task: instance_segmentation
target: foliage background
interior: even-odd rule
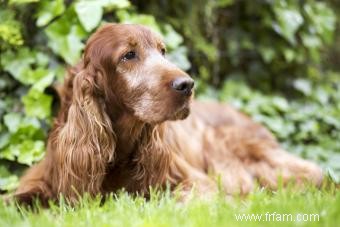
[[[147,2],[140,0],[83,0],[73,1],[53,0],[0,0],[0,187],[1,191],[13,190],[17,185],[18,177],[26,167],[40,160],[43,156],[47,134],[52,122],[55,93],[51,88],[52,84],[63,80],[66,66],[74,64],[79,60],[87,38],[97,27],[106,22],[138,23],[147,25],[163,35],[169,51],[168,57],[180,67],[190,73],[198,82],[197,92],[200,99],[212,98],[227,101],[269,127],[287,149],[303,157],[317,161],[335,182],[340,183],[340,16],[340,3],[336,0],[317,1],[313,0],[257,0],[251,1],[235,0],[159,1],[151,0]]]

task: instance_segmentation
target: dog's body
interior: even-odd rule
[[[172,189],[180,188],[183,196],[194,187],[200,195],[205,196],[217,190],[216,177],[220,177],[223,188],[227,194],[239,193],[244,194],[249,193],[257,180],[260,185],[276,188],[279,174],[285,182],[293,178],[298,182],[306,180],[318,185],[323,177],[319,167],[310,162],[302,160],[282,150],[270,132],[230,106],[211,102],[207,103],[192,101],[192,92],[193,82],[190,77],[169,62],[164,57],[164,45],[157,36],[144,27],[135,25],[116,25],[108,24],[97,31],[88,41],[83,60],[80,64],[72,69],[60,90],[61,108],[49,137],[46,157],[38,164],[30,169],[23,178],[15,195],[19,201],[29,203],[36,197],[43,201],[58,199],[61,194],[71,202],[77,201],[79,195],[86,193],[92,195],[109,193],[124,188],[129,192],[147,194],[150,187],[164,187],[169,183]],[[191,114],[189,115],[189,104],[191,104]]]

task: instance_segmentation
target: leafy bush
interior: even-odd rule
[[[324,2],[309,0],[304,1],[284,0],[279,1],[201,0],[194,4],[189,1],[148,1],[108,0],[86,1],[40,0],[12,0],[0,2],[0,179],[0,190],[11,190],[15,188],[21,171],[41,159],[44,153],[46,138],[52,122],[53,114],[53,93],[50,88],[55,81],[62,81],[65,74],[65,66],[74,64],[79,60],[88,37],[97,27],[106,22],[124,22],[145,24],[163,35],[169,50],[168,58],[184,70],[188,70],[198,81],[198,93],[229,101],[269,127],[291,152],[295,152],[305,157],[317,160],[327,168],[334,180],[339,181],[340,170],[337,164],[340,149],[339,120],[340,114],[339,97],[339,73],[324,69],[324,65],[334,70],[339,69],[325,60],[324,56],[337,55],[336,48],[329,48],[335,34],[338,41],[340,32],[334,33],[336,27],[340,30],[336,15],[331,7]],[[235,78],[231,81],[225,82],[227,77]],[[218,93],[216,87],[221,88]]]
[[[326,2],[310,0],[303,1],[287,0],[256,0],[252,1],[234,0],[199,0],[196,5],[189,1],[174,0],[170,2],[166,1],[162,2],[151,0],[152,4],[144,4],[143,0],[137,1],[137,5],[142,11],[155,13],[160,18],[165,21],[169,21],[185,36],[185,43],[190,49],[189,56],[192,61],[193,66],[190,71],[192,75],[198,75],[203,82],[201,88],[209,84],[222,86],[225,79],[231,75],[237,75],[244,78],[252,86],[265,91],[282,90],[287,90],[287,94],[291,95],[295,78],[313,77],[314,72],[322,73],[321,67],[322,51],[332,42],[336,25],[336,14]]]

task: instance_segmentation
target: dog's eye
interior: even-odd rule
[[[123,60],[130,60],[135,58],[136,56],[136,52],[132,51],[130,51],[123,56]]]
[[[166,52],[165,48],[162,48],[161,50],[161,54],[164,56]]]

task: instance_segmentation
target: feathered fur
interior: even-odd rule
[[[81,195],[88,192],[91,196],[113,192],[123,188],[132,193],[138,192],[147,196],[150,186],[162,188],[168,183],[173,190],[180,187],[183,197],[194,187],[201,196],[206,196],[216,191],[217,187],[214,178],[219,175],[226,194],[240,193],[245,194],[251,191],[256,181],[262,185],[273,188],[277,187],[277,176],[281,174],[284,183],[293,178],[297,181],[307,180],[318,185],[322,178],[322,171],[314,164],[296,157],[283,150],[268,130],[226,104],[194,102],[189,91],[184,94],[173,88],[174,81],[179,78],[190,81],[190,77],[162,56],[165,47],[159,36],[142,26],[130,25],[107,24],[94,33],[87,43],[82,62],[70,69],[63,85],[58,89],[61,102],[61,107],[49,136],[46,156],[41,162],[31,168],[21,180],[20,185],[15,194],[17,200],[24,203],[31,203],[33,198],[38,198],[45,204],[49,200],[58,200],[62,194],[70,203],[75,203]],[[126,56],[131,50],[135,55],[131,58]]]

